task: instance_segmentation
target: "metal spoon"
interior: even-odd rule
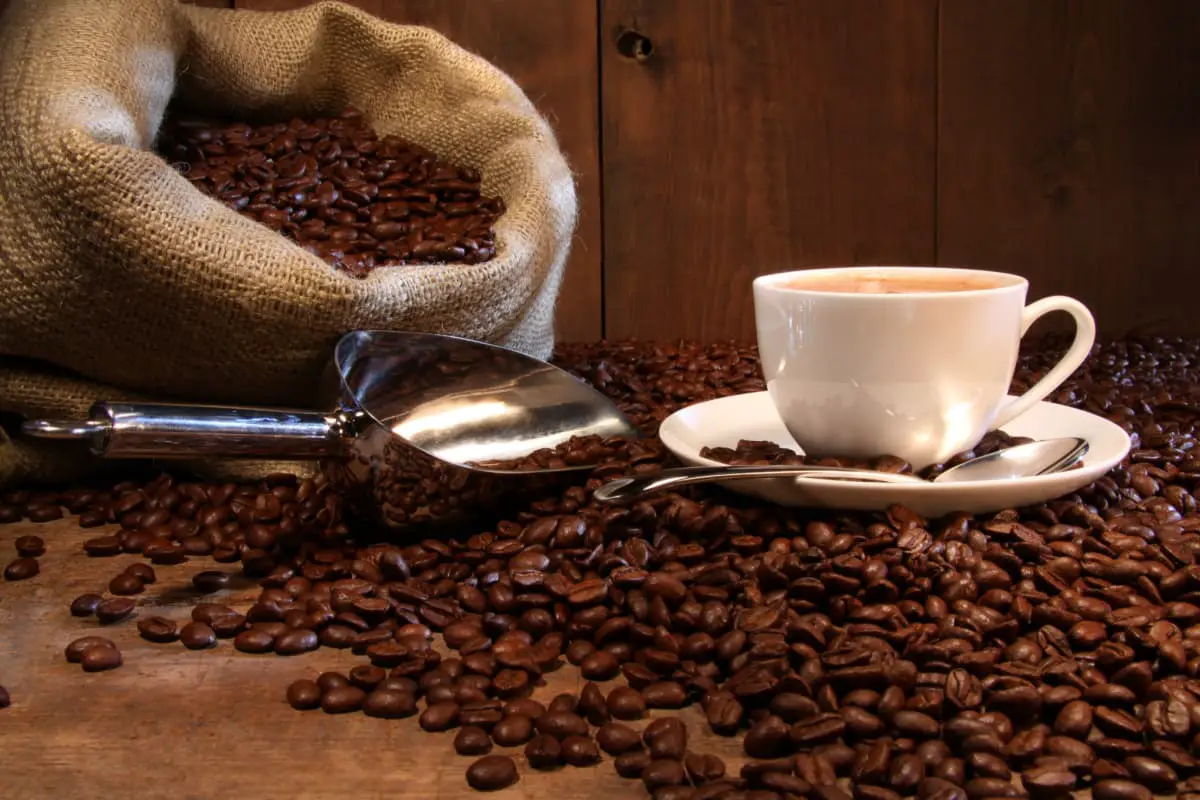
[[[961,483],[1012,479],[1048,474],[1064,470],[1077,462],[1088,452],[1089,444],[1076,436],[1036,441],[1003,449],[969,460],[947,470],[930,481],[916,476],[853,468],[812,466],[762,466],[690,467],[667,469],[653,476],[617,478],[595,490],[594,497],[603,502],[617,502],[686,485],[729,480],[785,477],[830,479],[899,484]]]

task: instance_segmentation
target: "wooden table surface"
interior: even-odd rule
[[[34,532],[48,543],[38,576],[21,582],[0,582],[0,684],[9,690],[13,705],[0,711],[0,798],[223,798],[446,798],[476,794],[466,786],[464,770],[473,759],[453,753],[453,732],[432,735],[419,730],[416,717],[397,721],[292,710],[283,697],[289,682],[334,668],[344,672],[366,660],[345,650],[322,649],[299,657],[237,653],[229,639],[208,651],[188,651],[179,644],[151,644],[138,635],[134,616],[109,627],[70,616],[67,605],[84,592],[104,592],[111,577],[141,557],[90,558],[80,549],[83,540],[107,532],[104,528],[80,530],[71,518],[44,524],[22,523],[0,526],[0,566],[16,557],[13,541]],[[529,770],[519,749],[494,749],[517,757],[521,780],[511,788],[485,796],[503,798],[649,797],[639,783],[619,779],[608,756],[596,767],[546,773]],[[245,611],[258,588],[245,578],[218,594],[201,596],[191,588],[190,577],[201,569],[235,569],[237,565],[217,565],[204,557],[179,566],[156,566],[158,581],[137,598],[139,616],[161,615],[186,622],[192,605],[204,601],[223,602]],[[123,653],[125,665],[111,672],[89,674],[64,659],[63,648],[74,639],[91,633],[111,638]],[[734,775],[742,762],[739,742],[709,734],[696,708],[683,710],[694,751],[720,754]],[[578,670],[564,661],[534,696],[546,703],[557,693],[582,688]]]

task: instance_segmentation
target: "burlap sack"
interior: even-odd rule
[[[496,342],[545,358],[553,347],[553,309],[578,210],[573,179],[549,126],[511,78],[427,28],[389,24],[347,5],[328,1],[287,13],[236,12],[180,5],[168,0],[14,0],[0,24],[0,412],[29,416],[81,415],[93,399],[134,398],[309,407],[334,341],[349,329],[368,328],[445,332]],[[497,255],[482,265],[384,268],[361,280],[348,277],[276,234],[198,192],[151,150],[168,101],[174,98],[197,110],[287,117],[335,113],[348,104],[363,109],[378,133],[399,135],[482,172],[485,193],[501,195],[508,209],[497,225]],[[0,443],[0,483],[79,474],[79,450]]]

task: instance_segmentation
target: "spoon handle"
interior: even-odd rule
[[[622,501],[648,493],[667,490],[686,485],[731,480],[789,477],[856,480],[879,483],[928,483],[924,479],[908,475],[845,467],[813,466],[767,466],[688,467],[667,469],[651,476],[627,477],[614,479],[595,490],[594,497],[603,502]]]

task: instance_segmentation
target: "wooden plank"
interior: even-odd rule
[[[134,618],[106,627],[68,615],[70,599],[83,592],[102,591],[111,577],[141,558],[129,555],[103,559],[88,558],[80,549],[83,540],[119,529],[80,531],[72,519],[40,525],[22,523],[0,526],[0,565],[14,557],[14,539],[33,532],[45,538],[48,549],[35,579],[0,583],[0,682],[10,691],[13,705],[0,711],[1,798],[256,798],[398,798],[426,800],[477,796],[466,785],[463,772],[473,759],[454,754],[453,733],[431,734],[420,731],[416,716],[397,721],[292,710],[284,700],[289,682],[368,663],[365,657],[326,648],[301,656],[249,655],[235,651],[228,639],[209,651],[188,651],[179,644],[151,644],[138,637]],[[521,777],[514,787],[488,796],[505,800],[585,800],[646,795],[639,782],[620,780],[609,757],[590,769],[566,768],[547,773],[529,770],[519,748],[496,748],[516,758]],[[190,576],[201,569],[225,568],[204,558],[175,567],[155,567],[159,579],[138,599],[140,616],[160,615],[186,622],[193,604],[205,600],[230,604],[244,611],[257,593],[250,580],[238,579],[218,595],[198,596],[190,587]],[[114,640],[123,653],[125,665],[111,672],[88,674],[64,660],[63,648],[75,638],[98,634]],[[739,739],[713,736],[696,706],[676,713],[687,721],[692,750],[721,755],[735,776],[744,760]],[[567,665],[549,674],[534,696],[545,704],[559,692],[578,692],[584,683],[577,668]],[[620,679],[602,683],[605,693],[625,682]]]
[[[600,186],[597,110],[598,70],[596,47],[597,9],[593,0],[383,0],[355,0],[352,4],[390,21],[430,26],[462,46],[484,57],[511,76],[552,123],[568,162],[577,175],[580,217],[556,312],[557,335],[560,340],[595,340],[602,334],[601,301]],[[283,10],[310,4],[304,0],[236,0],[238,9]]]
[[[1200,290],[1200,171],[1195,149],[1200,136],[1200,59],[1195,42],[1200,31],[1200,5],[1192,0],[943,0],[941,7],[941,91],[939,109],[939,262],[1017,271],[1031,279],[1031,295],[1070,293],[1092,306],[1102,330],[1113,335],[1156,330],[1200,334],[1193,296]]]
[[[602,67],[606,333],[611,337],[676,338],[752,337],[754,328],[750,284],[755,275],[812,265],[859,263],[931,263],[934,257],[935,79],[936,0],[602,0]],[[635,29],[650,40],[654,51],[646,60],[624,57],[614,43],[623,29]]]

